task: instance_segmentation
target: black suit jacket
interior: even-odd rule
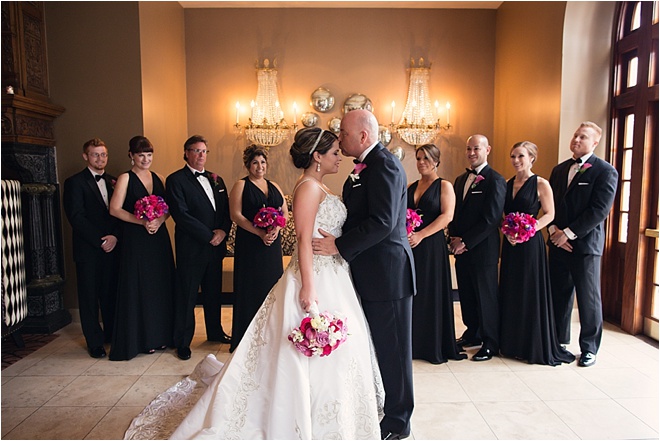
[[[394,300],[413,295],[415,291],[415,279],[413,254],[407,239],[405,223],[407,203],[406,175],[399,160],[379,143],[367,156],[364,161],[367,167],[359,174],[359,179],[353,180],[349,177],[343,186],[343,199],[348,211],[348,216],[343,228],[343,235],[335,240],[336,245],[342,257],[349,262],[354,284],[359,295],[366,300],[375,301]]]
[[[115,235],[119,240],[120,228],[120,221],[111,215],[103,200],[95,178],[89,168],[85,169],[65,180],[63,195],[63,203],[65,212],[73,231],[73,255],[74,261],[79,262],[95,258],[100,254],[105,254],[101,247],[103,235]],[[117,178],[104,174],[109,201],[113,192],[113,184]]]
[[[593,155],[585,163],[592,165],[583,171],[577,173],[568,187],[567,183],[569,170],[573,163],[570,159],[559,164],[553,169],[549,181],[553,191],[555,208],[555,218],[551,224],[562,230],[567,227],[577,235],[577,239],[570,241],[573,248],[573,253],[602,255],[604,244],[604,221],[608,215],[614,201],[618,182],[618,173],[615,168],[605,161]]]
[[[485,178],[477,184],[472,184],[464,200],[463,195],[465,184],[469,174],[465,172],[455,180],[454,187],[456,198],[456,206],[453,220],[449,225],[449,236],[454,237],[461,237],[468,251],[461,255],[457,256],[457,259],[469,259],[471,263],[492,264],[497,264],[500,251],[500,239],[499,228],[501,223],[506,193],[506,180],[487,164],[479,174]]]
[[[183,168],[171,174],[166,181],[166,191],[170,212],[175,222],[175,236],[177,263],[202,263],[213,257],[222,259],[226,253],[226,238],[218,247],[213,247],[210,243],[215,229],[222,229],[228,234],[231,227],[227,189],[222,178],[207,171],[207,176],[212,187],[216,207],[215,211],[202,186],[188,167]]]

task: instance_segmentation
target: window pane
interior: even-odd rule
[[[641,23],[641,2],[637,2],[635,5],[632,20],[631,27],[631,31],[635,30],[639,28]]]
[[[620,207],[621,211],[629,212],[630,187],[630,181],[624,181],[623,183],[622,181]]]
[[[638,62],[638,57],[633,57],[635,58],[630,59],[628,63],[627,82],[627,86],[628,88],[636,86],[637,82]]]
[[[628,218],[628,213],[621,213],[620,215],[619,232],[619,242],[623,243],[627,243]]]
[[[627,115],[625,120],[624,137],[624,148],[633,148],[634,119],[634,114]]]
[[[631,170],[632,166],[632,149],[626,149],[623,156],[622,179],[625,180],[631,180],[632,176]]]

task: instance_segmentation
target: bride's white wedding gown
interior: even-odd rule
[[[328,356],[309,358],[298,352],[287,338],[293,328],[299,326],[304,314],[298,299],[301,283],[296,251],[283,275],[268,295],[249,327],[239,346],[224,366],[212,356],[200,363],[193,374],[160,396],[135,419],[126,434],[127,439],[151,436],[168,436],[166,424],[158,418],[177,419],[176,408],[194,400],[203,388],[204,383],[209,384],[195,405],[171,436],[177,439],[380,439],[379,415],[385,397],[367,323],[351,281],[347,263],[339,256],[313,256],[314,280],[320,310],[345,316],[349,334],[347,340]],[[337,196],[328,194],[319,206],[314,228],[315,233],[321,228],[336,236],[341,236],[341,228],[346,218],[346,208]]]

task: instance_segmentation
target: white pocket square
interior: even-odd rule
[[[578,185],[581,186],[586,186],[590,184],[587,182],[578,182]]]
[[[482,191],[472,191],[471,194],[481,194],[484,192]]]
[[[352,188],[354,188],[358,187],[362,185],[363,184],[359,183],[352,186]]]
[[[220,189],[219,192],[220,193],[225,191],[225,189]]]

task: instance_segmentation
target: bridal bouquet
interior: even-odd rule
[[[169,208],[165,201],[162,197],[154,195],[149,195],[137,200],[134,207],[134,215],[139,219],[146,219],[151,221],[168,213]]]
[[[523,243],[527,241],[536,234],[536,229],[537,221],[531,214],[517,212],[513,212],[506,215],[502,223],[501,229],[503,234],[513,239],[517,243]]]
[[[287,221],[284,216],[283,212],[280,208],[268,207],[263,207],[258,211],[253,220],[253,226],[264,229],[269,230],[275,227],[279,227],[281,228],[285,227]]]
[[[420,215],[414,210],[408,208],[406,215],[406,226],[407,234],[409,235],[419,226],[423,223]]]
[[[347,327],[343,319],[326,311],[320,314],[315,303],[310,311],[310,315],[303,318],[299,327],[293,329],[288,336],[288,340],[292,342],[296,350],[307,357],[311,357],[315,355],[324,356],[328,356],[335,350],[347,339]]]

